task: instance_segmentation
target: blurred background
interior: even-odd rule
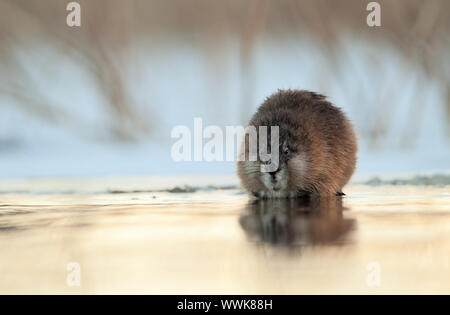
[[[369,27],[366,23],[368,1],[354,0],[276,0],[163,0],[111,0],[81,1],[81,27],[69,27],[66,23],[68,0],[0,0],[0,178],[71,176],[99,176],[165,174],[209,174],[234,173],[235,163],[176,163],[171,160],[170,149],[175,140],[170,137],[171,129],[178,125],[193,126],[193,117],[202,117],[204,125],[245,125],[261,102],[278,89],[297,88],[319,91],[344,110],[355,124],[360,142],[358,174],[378,174],[442,172],[450,169],[450,2],[445,0],[418,1],[414,0],[381,1],[381,27]]]

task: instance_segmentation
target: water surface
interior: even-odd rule
[[[86,180],[60,181],[33,180],[29,182],[0,182],[0,293],[59,293],[64,294],[95,293],[216,294],[383,293],[450,293],[450,186],[376,186],[355,185],[347,187],[345,197],[315,200],[249,202],[239,189],[228,186],[218,189],[211,187],[192,191],[180,189],[170,192],[134,181],[108,187],[102,181],[90,182]],[[81,268],[81,287],[67,285],[67,264],[77,262]],[[161,186],[162,181],[153,180],[154,186]]]

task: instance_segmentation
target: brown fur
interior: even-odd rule
[[[333,195],[341,192],[342,188],[350,179],[354,171],[357,159],[357,140],[351,124],[342,111],[328,102],[324,96],[316,93],[303,90],[280,90],[268,98],[267,98],[250,121],[249,125],[257,127],[262,126],[279,126],[280,143],[291,148],[286,156],[280,152],[280,167],[287,175],[287,189],[282,193],[272,191],[264,185],[263,176],[259,169],[260,162],[238,161],[238,175],[245,190],[256,197],[271,198],[297,196],[301,193],[308,193],[318,195]],[[242,145],[246,144],[244,152],[248,153],[248,138]]]

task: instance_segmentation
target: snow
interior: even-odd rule
[[[162,40],[156,45],[149,40],[135,43],[129,52],[133,56],[126,68],[127,87],[141,112],[146,114],[153,132],[140,134],[136,143],[120,143],[108,138],[108,119],[104,112],[106,102],[94,87],[90,77],[68,57],[61,55],[45,46],[33,43],[27,54],[17,51],[31,79],[30,85],[52,103],[80,118],[84,124],[81,130],[72,121],[56,124],[32,115],[6,96],[0,97],[0,178],[155,175],[160,174],[232,174],[235,169],[235,162],[173,162],[170,155],[171,145],[176,141],[169,136],[172,128],[178,125],[192,127],[194,117],[202,117],[205,125],[216,125],[220,126],[244,124],[264,98],[280,88],[296,88],[309,89],[323,93],[346,112],[355,125],[360,141],[359,161],[355,181],[366,180],[372,176],[391,177],[395,174],[424,174],[441,173],[450,170],[450,142],[445,130],[444,97],[438,81],[427,78],[419,69],[412,68],[393,50],[361,39],[344,42],[338,60],[339,74],[328,73],[331,64],[322,50],[301,38],[297,40],[279,39],[276,44],[269,39],[259,42],[250,68],[255,72],[248,75],[254,79],[249,103],[244,106],[241,99],[242,80],[239,65],[239,47],[231,39],[217,64],[211,65],[201,47],[178,43],[173,39]],[[370,129],[381,111],[381,121],[396,122],[375,143],[370,141]],[[411,110],[420,110],[421,121],[411,121]],[[417,100],[415,90],[418,86],[422,89],[421,98]],[[373,63],[373,55],[381,62]],[[407,135],[413,135],[412,142],[408,140]]]

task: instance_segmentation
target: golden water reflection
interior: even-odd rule
[[[353,219],[346,218],[342,215],[344,210],[342,197],[333,197],[326,198],[317,198],[307,197],[300,199],[265,200],[249,202],[240,217],[239,223],[245,231],[251,241],[258,243],[262,242],[274,245],[297,247],[298,246],[317,245],[336,244],[348,242],[348,236],[355,228],[357,222]]]
[[[348,186],[345,198],[248,202],[247,197],[238,190],[205,190],[192,193],[146,192],[127,192],[125,186],[122,193],[99,193],[97,185],[92,192],[51,193],[52,183],[42,192],[31,193],[22,188],[6,194],[7,184],[0,195],[0,293],[50,293],[71,294],[88,293],[222,294],[385,293],[450,293],[450,187],[380,186]],[[73,262],[81,266],[81,287],[67,285],[68,265]],[[367,282],[371,266],[379,266],[381,279],[377,286]]]

